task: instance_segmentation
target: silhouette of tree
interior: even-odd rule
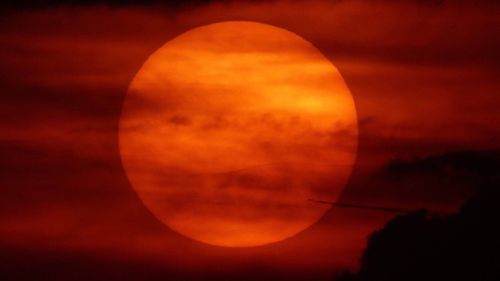
[[[471,166],[481,177],[478,188],[479,192],[476,196],[463,205],[459,213],[444,217],[431,216],[426,210],[418,210],[402,216],[398,216],[386,224],[384,228],[372,234],[361,259],[360,269],[357,274],[342,273],[337,279],[343,281],[369,281],[373,280],[380,281],[444,280],[465,281],[500,281],[500,188],[498,178],[498,161],[486,164],[480,169],[476,166]],[[469,159],[472,155],[466,154]]]

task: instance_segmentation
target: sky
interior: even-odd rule
[[[329,280],[342,268],[356,269],[368,236],[395,215],[359,209],[332,208],[315,224],[291,238],[272,244],[249,248],[227,248],[203,244],[180,235],[160,222],[141,200],[127,178],[120,155],[118,131],[122,108],[130,83],[148,57],[168,41],[193,28],[222,21],[254,21],[286,29],[309,41],[338,69],[353,97],[358,119],[358,152],[352,173],[339,202],[399,208],[426,208],[436,212],[453,212],[476,191],[476,180],[468,175],[443,176],[421,171],[402,173],[396,168],[401,164],[467,150],[489,151],[497,149],[500,135],[499,92],[500,40],[497,35],[499,6],[492,1],[257,1],[196,1],[184,3],[154,1],[141,5],[118,1],[90,3],[50,1],[45,3],[31,1],[21,4],[9,4],[0,14],[0,152],[0,259],[9,263],[1,271],[13,280],[69,280],[92,280],[104,277],[111,280],[232,279],[306,279],[314,276],[321,280]]]

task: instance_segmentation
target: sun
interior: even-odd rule
[[[195,28],[169,41],[149,57],[131,82],[123,107],[119,133],[120,154],[128,179],[144,203],[159,220],[178,233],[198,241],[214,245],[233,247],[257,246],[279,241],[297,234],[316,222],[330,207],[308,201],[313,198],[335,201],[342,191],[350,175],[356,154],[358,133],[356,111],[352,96],[339,71],[312,44],[290,31],[269,25],[252,22],[223,22]]]

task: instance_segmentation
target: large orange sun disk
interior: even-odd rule
[[[286,239],[314,224],[330,207],[308,201],[309,198],[335,201],[340,194],[351,172],[357,149],[357,118],[352,96],[337,69],[310,43],[293,33],[273,26],[250,22],[223,22],[193,29],[168,42],[148,58],[131,83],[123,108],[119,131],[120,151],[125,170],[132,185],[144,203],[158,219],[177,232],[198,241],[214,245],[234,247],[258,246]]]

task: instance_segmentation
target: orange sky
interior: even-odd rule
[[[144,271],[151,266],[161,277],[164,271],[177,276],[198,276],[260,271],[279,275],[294,272],[307,272],[329,277],[342,266],[355,267],[367,236],[392,215],[359,210],[333,209],[312,227],[296,236],[275,244],[249,249],[230,249],[205,245],[185,238],[165,227],[143,204],[129,183],[121,164],[117,133],[122,104],[130,82],[146,59],[167,41],[196,26],[227,20],[252,20],[273,25],[290,30],[314,44],[339,70],[353,95],[359,122],[359,152],[355,168],[342,201],[408,207],[423,206],[454,210],[470,192],[444,189],[437,193],[416,189],[403,192],[394,189],[395,183],[382,176],[386,164],[393,159],[408,159],[458,150],[492,148],[498,145],[499,129],[499,40],[496,35],[498,6],[490,3],[473,5],[466,2],[445,1],[441,3],[344,1],[336,3],[314,2],[263,1],[256,4],[245,2],[216,3],[179,9],[160,7],[115,6],[51,7],[39,10],[24,10],[3,15],[0,24],[0,136],[0,187],[0,246],[16,255],[55,252],[115,265],[130,264]],[[430,179],[417,176],[412,181],[435,187]]]

